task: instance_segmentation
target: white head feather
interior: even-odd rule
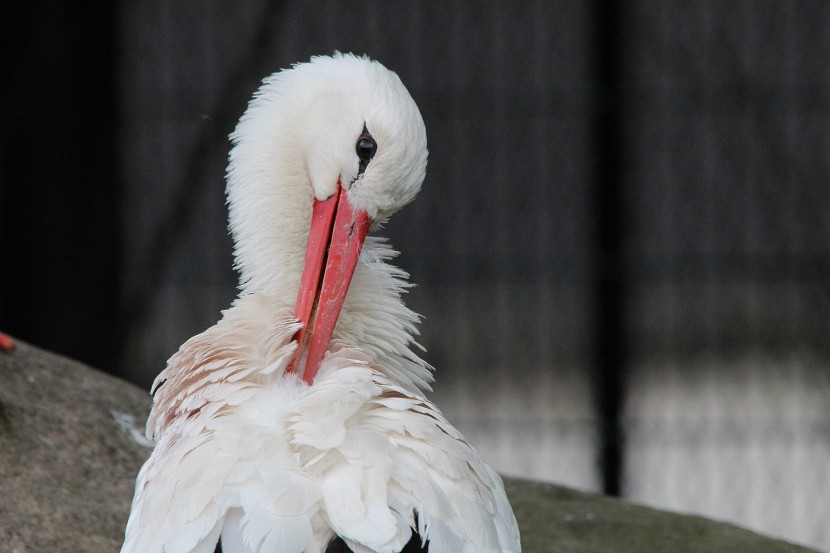
[[[231,137],[235,145],[230,154],[227,180],[230,226],[235,242],[235,261],[241,275],[242,293],[258,292],[295,299],[308,233],[313,195],[322,200],[332,195],[339,181],[349,190],[349,198],[355,208],[365,210],[377,224],[411,201],[419,191],[425,175],[427,155],[425,127],[418,108],[396,74],[369,58],[337,53],[331,57],[317,57],[267,78],[250,103]],[[377,143],[377,152],[365,172],[358,177],[359,160],[354,145],[366,126]]]

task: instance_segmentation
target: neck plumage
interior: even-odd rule
[[[258,292],[291,304],[296,298],[310,225],[313,194],[307,177],[291,156],[273,154],[271,159],[262,159],[266,153],[257,151],[256,145],[250,142],[238,144],[232,151],[227,177],[227,186],[230,226],[235,243],[235,267],[240,273],[240,289],[243,295]],[[275,166],[281,170],[277,179],[271,175]]]
[[[334,332],[333,340],[337,341],[339,346],[359,349],[369,355],[378,369],[407,389],[428,391],[433,378],[430,366],[412,350],[420,347],[415,340],[419,316],[405,306],[401,296],[410,285],[407,273],[387,262],[398,253],[390,247],[383,238],[368,236],[365,243]],[[231,309],[225,312],[225,319],[245,318],[270,322],[275,314],[293,313],[297,284],[281,286],[282,291],[274,295],[267,290],[243,290]],[[264,335],[273,332],[283,335],[282,325],[256,325]],[[257,337],[257,342],[264,344],[272,342],[271,336]],[[299,276],[295,274],[291,282],[299,283]]]
[[[369,352],[377,361],[382,371],[406,388],[428,390],[433,379],[431,366],[411,350],[413,346],[420,348],[414,338],[418,333],[417,327],[420,317],[404,305],[401,296],[411,285],[408,281],[408,273],[387,262],[398,253],[388,245],[383,238],[369,236],[366,241],[335,330],[335,337]]]

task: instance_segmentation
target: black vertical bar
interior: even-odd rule
[[[624,371],[626,363],[623,330],[623,284],[624,270],[623,247],[624,241],[621,196],[622,163],[621,146],[621,28],[619,0],[596,0],[595,108],[596,112],[594,136],[597,161],[594,206],[596,216],[595,237],[597,247],[596,264],[596,346],[594,364],[594,376],[595,404],[600,422],[600,437],[599,462],[604,493],[619,496],[622,492],[623,456],[624,439],[621,423],[623,400]]]

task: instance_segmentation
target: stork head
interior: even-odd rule
[[[243,294],[257,292],[283,299],[296,297],[295,314],[304,325],[297,337],[299,348],[289,370],[303,371],[306,382],[312,381],[332,334],[368,230],[414,199],[424,180],[427,156],[425,128],[419,110],[396,74],[368,58],[338,53],[330,57],[318,57],[268,77],[257,91],[232,136],[234,146],[230,155],[227,187],[231,229],[235,242],[235,256]]]

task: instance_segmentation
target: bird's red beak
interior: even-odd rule
[[[298,343],[297,350],[285,372],[300,371],[304,360],[303,380],[310,385],[314,380],[332,335],[354,272],[371,221],[365,211],[355,210],[351,205],[346,194],[338,181],[337,192],[326,200],[314,200],[312,219],[305,259],[295,310],[295,315],[303,325],[294,338]]]

